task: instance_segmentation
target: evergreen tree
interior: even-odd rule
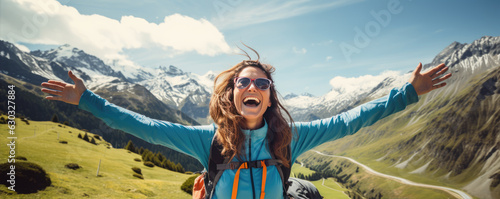
[[[167,166],[167,159],[166,159],[162,161],[161,167],[167,169],[168,169]]]
[[[132,140],[129,140],[129,141],[125,148],[126,149],[132,152],[136,153],[136,150],[134,145],[133,144]]]
[[[158,153],[155,155],[158,159],[160,163],[165,159],[166,159],[164,155],[160,152],[156,152]]]
[[[81,134],[79,132],[78,138],[83,139]]]
[[[87,141],[88,143],[90,141],[88,137],[87,132],[86,132],[83,138],[83,140]]]
[[[176,169],[174,170],[181,173],[185,173],[185,171],[181,164],[179,163],[177,163],[175,167]]]
[[[54,113],[51,119],[52,122],[58,123],[59,121],[59,120],[56,114]]]
[[[90,142],[91,143],[97,145],[96,141],[95,140],[93,136]]]

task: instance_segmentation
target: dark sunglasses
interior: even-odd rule
[[[247,77],[239,77],[234,80],[235,86],[235,87],[239,89],[243,89],[247,87],[253,82],[255,86],[261,90],[265,90],[269,89],[272,83],[272,81],[266,78],[263,78],[251,79]]]

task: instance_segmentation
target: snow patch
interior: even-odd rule
[[[425,172],[432,161],[431,159],[430,161],[421,167],[409,173],[412,174],[420,174]]]
[[[55,60],[59,61],[64,59],[62,58],[70,58],[77,55],[73,52],[73,48],[68,45],[63,45],[58,48],[57,54],[57,58]]]
[[[387,154],[380,158],[379,158],[375,160],[379,162],[385,159],[389,154],[388,152]]]
[[[0,56],[7,57],[5,58],[10,59],[10,56],[8,52],[0,51]]]
[[[410,158],[405,161],[401,163],[396,165],[395,167],[398,168],[402,169],[406,168],[408,164],[417,154],[418,153],[414,153]]]

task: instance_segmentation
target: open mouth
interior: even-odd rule
[[[254,97],[246,97],[245,99],[244,97],[243,104],[246,106],[252,107],[256,107],[256,106],[260,105],[261,102],[258,98]]]

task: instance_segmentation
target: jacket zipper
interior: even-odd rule
[[[250,173],[252,188],[253,198],[255,199],[255,192],[254,181],[253,176],[252,167],[250,167]],[[251,158],[251,136],[253,131],[250,131],[249,144],[249,161],[247,162],[251,162],[252,161]]]

